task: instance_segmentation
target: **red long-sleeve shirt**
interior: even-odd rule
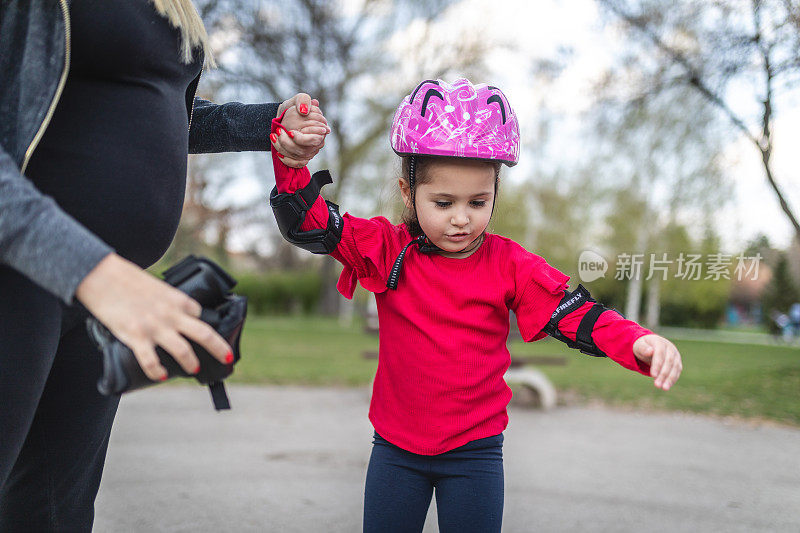
[[[351,298],[358,282],[375,294],[379,317],[379,360],[368,417],[379,434],[390,442],[413,453],[428,455],[440,454],[477,439],[499,434],[506,428],[508,420],[506,408],[512,394],[503,377],[511,361],[506,344],[509,331],[509,308],[517,314],[518,327],[525,342],[547,336],[542,330],[562,298],[569,278],[510,239],[489,233],[473,255],[460,259],[421,253],[415,245],[407,249],[397,290],[386,289],[388,274],[399,253],[412,239],[405,225],[394,225],[384,218],[362,219],[345,213],[342,238],[332,256],[344,265],[337,287],[344,296]],[[636,339],[651,332],[609,310],[599,316],[592,334],[595,342],[614,362],[649,376],[649,367],[635,359],[631,348]],[[295,169],[285,166],[273,151],[276,182],[279,192],[292,192],[305,186],[311,177],[307,168]],[[301,230],[327,227],[328,211],[321,196],[309,211]],[[573,341],[578,325],[591,303],[561,320],[560,329]],[[275,132],[278,118],[271,128]]]

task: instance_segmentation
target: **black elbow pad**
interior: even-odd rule
[[[605,353],[601,351],[592,338],[592,332],[598,318],[607,308],[593,299],[587,289],[580,285],[573,291],[564,290],[565,295],[551,316],[550,320],[544,329],[545,333],[566,344],[571,348],[576,349],[585,354],[596,357],[608,357]],[[572,341],[558,329],[559,323],[563,318],[576,311],[587,302],[595,303],[581,320],[576,332],[576,340]]]
[[[282,236],[289,242],[299,247],[316,254],[328,254],[335,250],[341,238],[343,225],[343,221],[337,204],[326,201],[329,213],[327,228],[301,231],[300,228],[309,210],[313,205],[318,197],[323,186],[333,182],[328,170],[315,172],[307,186],[293,193],[279,193],[276,186],[270,194],[270,203]]]

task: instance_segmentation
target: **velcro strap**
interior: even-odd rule
[[[328,170],[321,170],[314,173],[309,182],[304,188],[297,190],[294,194],[303,210],[307,210],[311,208],[318,197],[319,197],[321,190],[324,186],[333,182],[332,178]]]
[[[595,355],[599,350],[593,340],[592,335],[595,323],[601,314],[607,310],[601,303],[595,303],[587,312],[581,320],[576,331],[576,343],[581,351],[590,355]]]
[[[565,295],[551,316],[550,320],[544,329],[546,333],[570,347],[579,350],[585,354],[597,357],[606,357],[606,354],[599,349],[593,340],[592,333],[596,322],[599,317],[607,308],[593,299],[587,289],[580,285],[573,291],[564,290]],[[586,303],[594,303],[582,318],[576,331],[576,338],[574,342],[559,330],[559,323],[563,318],[579,309]]]
[[[339,206],[333,202],[327,201],[326,202],[329,214],[327,229],[330,231],[335,232],[336,236],[336,245],[340,239],[343,228],[343,222],[342,217],[339,212]]]
[[[208,385],[214,406],[217,411],[222,410],[227,410],[231,409],[229,400],[225,390],[224,384],[221,380],[216,382],[213,382]]]

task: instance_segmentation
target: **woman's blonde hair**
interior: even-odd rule
[[[209,38],[202,20],[191,0],[151,0],[159,14],[168,19],[172,26],[179,29],[182,37],[181,56],[184,63],[188,64],[192,62],[194,48],[200,48],[205,54],[205,67],[212,68],[215,64],[209,44]]]

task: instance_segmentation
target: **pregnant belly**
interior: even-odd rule
[[[29,175],[40,190],[54,199],[60,207],[108,244],[120,255],[144,268],[157,261],[168,248],[175,234],[179,222],[185,193],[186,155],[182,153],[166,153],[162,150],[139,157],[128,157],[110,164],[107,158],[82,158],[72,161],[62,153],[50,159],[46,150],[42,150],[37,159],[31,161]]]
[[[32,158],[26,174],[42,192],[54,198],[60,206],[124,257],[143,267],[151,265],[167,250],[176,232],[184,200],[188,145],[187,115],[182,92],[167,94],[139,87],[97,83],[83,83],[74,79],[67,87],[54,116]]]
[[[172,183],[164,183],[157,187],[152,185],[135,190],[131,187],[121,187],[112,193],[102,197],[96,197],[91,210],[81,209],[87,202],[67,209],[68,213],[75,210],[77,219],[116,250],[119,255],[145,268],[156,262],[167,250],[176,232],[180,218],[184,196],[185,182],[183,178],[175,177]]]
[[[183,175],[156,178],[101,181],[83,190],[62,191],[54,197],[61,207],[108,244],[120,255],[142,267],[146,267],[156,262],[168,248],[176,232],[180,218],[185,190],[185,179]]]

